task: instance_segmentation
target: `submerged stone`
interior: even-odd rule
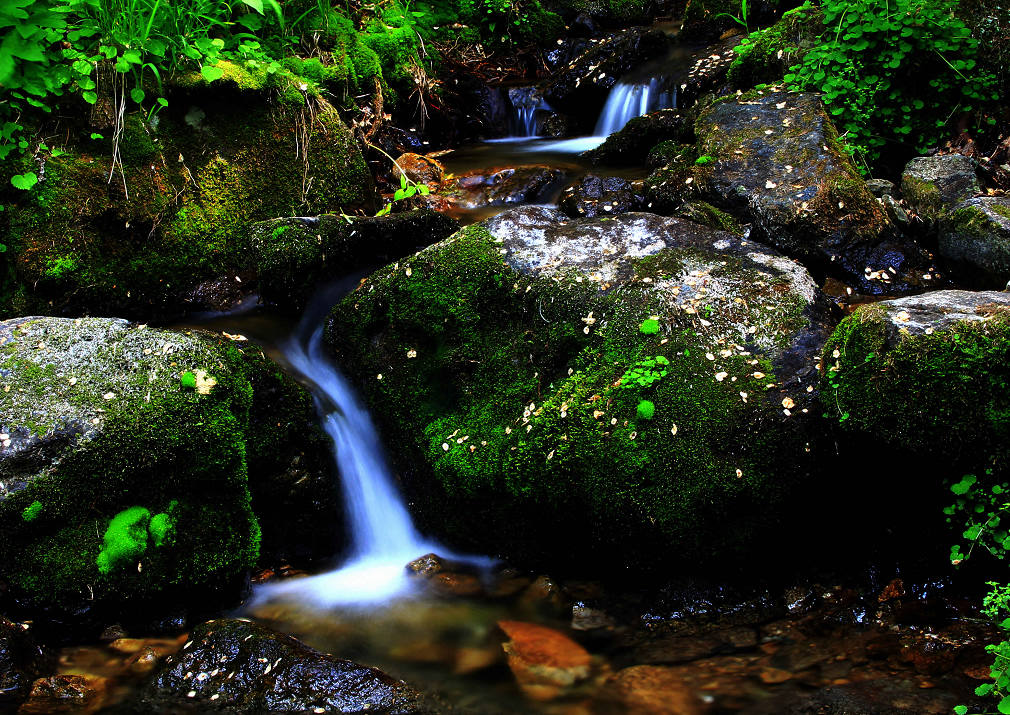
[[[258,624],[238,619],[222,619],[207,622],[196,628],[181,652],[169,658],[136,699],[136,711],[206,712],[247,713],[282,712],[374,713],[380,715],[409,715],[430,711],[421,705],[421,696],[403,681],[398,681],[378,670],[320,652],[289,636],[278,633]]]
[[[0,323],[0,520],[5,536],[0,545],[0,573],[14,597],[26,606],[66,611],[125,607],[124,618],[143,604],[204,607],[238,597],[261,549],[261,525],[252,508],[259,508],[271,558],[330,555],[340,532],[340,516],[332,491],[332,463],[308,394],[254,348],[197,331],[181,332],[155,329],[114,319],[21,318]],[[310,496],[294,485],[300,481],[316,486]]]
[[[771,521],[777,499],[805,472],[811,441],[804,412],[813,402],[814,361],[831,322],[827,303],[801,265],[766,247],[683,220],[640,214],[570,221],[554,209],[527,207],[505,212],[374,274],[332,312],[326,338],[356,379],[385,432],[418,518],[429,528],[469,547],[532,560],[564,557],[566,564],[612,562],[636,568],[687,561],[705,554],[740,554]],[[650,419],[639,418],[641,401],[654,403]]]

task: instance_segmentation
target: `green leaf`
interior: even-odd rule
[[[986,683],[978,686],[974,691],[976,696],[983,697],[990,694],[994,688],[994,683]]]
[[[203,78],[209,82],[212,82],[219,79],[223,76],[223,70],[215,66],[205,65],[201,69],[201,74]]]
[[[953,708],[955,715],[966,715],[968,710],[967,706],[963,705],[958,705]]]
[[[130,96],[133,101],[138,104],[142,103],[145,97],[145,94],[143,90],[139,88],[133,88],[130,92]]]
[[[23,174],[17,174],[11,177],[10,183],[16,188],[27,191],[37,184],[38,178],[34,172],[29,171]]]
[[[405,174],[401,172],[400,177],[400,184],[401,188],[405,189],[407,185],[407,179]]]
[[[97,101],[97,93],[93,91],[84,91],[81,96],[86,103],[94,105]]]
[[[393,196],[393,201],[399,201],[406,198],[406,189],[402,188],[396,190]]]
[[[100,140],[104,139],[104,135],[97,133],[91,133],[90,135],[90,139],[95,140]]]
[[[1005,696],[1000,702],[997,707],[998,711],[1004,715],[1010,715],[1010,696]]]

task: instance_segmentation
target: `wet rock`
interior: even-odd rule
[[[739,223],[730,215],[706,202],[694,200],[686,202],[676,210],[675,215],[711,228],[729,232],[738,235],[743,235],[743,230]]]
[[[383,124],[373,141],[389,155],[396,156],[406,153],[419,153],[425,150],[425,144],[422,139],[415,131],[402,129],[389,124]]]
[[[823,715],[848,715],[852,713],[873,713],[877,715],[939,715],[949,713],[961,700],[949,693],[938,689],[922,689],[917,683],[906,680],[887,679],[883,680],[871,680],[825,688],[811,696],[805,703],[797,706],[793,712]]]
[[[256,287],[254,270],[245,269],[237,272],[232,275],[220,276],[200,283],[181,296],[181,302],[185,305],[187,312],[210,311],[227,311],[235,309],[252,295]]]
[[[1010,196],[985,196],[971,199],[952,208],[939,219],[938,253],[953,264],[953,268],[962,280],[973,287],[991,289],[1004,289],[1010,278]]]
[[[466,95],[465,101],[467,105],[469,121],[465,131],[468,136],[488,138],[506,136],[509,132],[512,114],[507,90],[502,87],[489,86],[481,83],[471,89]]]
[[[885,179],[875,178],[866,180],[867,189],[876,197],[881,198],[888,196],[894,196],[896,192],[896,188],[895,183]]]
[[[572,615],[571,626],[572,630],[588,631],[613,628],[617,625],[615,620],[609,616],[606,612],[600,609],[589,607],[580,601],[572,607]]]
[[[275,219],[255,224],[251,230],[251,246],[256,255],[261,298],[266,302],[292,312],[300,311],[307,303],[318,283],[328,277],[338,277],[381,260],[393,260],[449,235],[459,227],[453,219],[426,209],[379,217],[356,217],[349,221],[342,216],[327,214],[317,217]]]
[[[72,713],[76,715],[84,715],[99,711],[104,703],[107,694],[108,680],[98,676],[70,675],[63,674],[40,679],[34,682],[27,700],[21,706],[18,711],[19,715],[37,715],[61,713]]]
[[[919,216],[926,221],[932,223],[959,204],[981,193],[977,172],[977,163],[971,158],[958,154],[921,157],[911,160],[904,169],[901,182],[901,189],[903,197]]]
[[[884,207],[888,217],[895,225],[902,227],[907,227],[910,223],[910,218],[905,208],[893,196],[888,194],[879,199]]]
[[[689,143],[693,140],[693,128],[677,109],[663,109],[632,119],[619,131],[609,136],[604,143],[595,149],[586,152],[583,156],[595,164],[603,163],[610,165],[639,165],[644,162],[652,149],[658,144],[665,141],[672,141],[680,144]]]
[[[901,238],[836,141],[834,131],[816,94],[774,92],[717,103],[702,111],[695,126],[699,141],[699,155],[711,157],[713,161],[697,167],[693,176],[697,190],[710,201],[752,222],[752,236],[802,260],[806,265],[847,280],[863,294],[906,292],[924,284],[921,276],[929,264],[928,255],[918,246]]]
[[[547,112],[539,122],[539,134],[544,137],[561,138],[572,136],[575,134],[575,124],[569,116],[560,113],[554,112]]]
[[[462,209],[469,210],[487,206],[499,206],[543,201],[556,189],[564,178],[563,170],[551,167],[538,165],[473,170],[460,175],[442,185],[438,194],[428,197],[430,204],[437,206],[442,210]]]
[[[524,694],[534,700],[552,700],[564,694],[565,690],[589,678],[591,673],[592,657],[583,647],[558,631],[540,625],[516,621],[499,621],[498,625],[510,640],[502,646],[508,657],[508,664]]]
[[[0,710],[7,706],[18,702],[26,697],[33,681],[46,666],[43,650],[36,644],[28,625],[10,621],[0,615]]]
[[[446,567],[444,561],[439,557],[433,553],[429,553],[414,560],[407,565],[408,571],[419,576],[426,577],[431,577],[444,571]]]
[[[484,544],[495,534],[495,552],[536,563],[563,554],[567,562],[608,563],[603,554],[624,554],[612,563],[647,568],[660,562],[647,554],[687,554],[697,547],[708,554],[738,542],[731,532],[740,525],[752,544],[785,481],[799,479],[816,450],[809,420],[818,409],[811,386],[816,379],[815,359],[833,320],[827,303],[803,267],[768,247],[683,220],[638,213],[574,221],[546,207],[522,207],[504,212],[416,255],[406,263],[377,272],[332,312],[326,340],[351,369],[391,439],[400,444],[404,486],[423,524],[467,543]],[[677,471],[651,468],[687,453],[697,456]],[[566,542],[585,546],[573,551],[546,534],[566,533]],[[739,515],[731,525],[714,515],[725,508]]]
[[[639,665],[619,671],[604,684],[599,697],[602,703],[621,706],[620,712],[632,715],[693,715],[702,713],[705,709],[689,685],[682,678],[675,669],[646,665]]]
[[[395,172],[396,176],[394,178],[398,179],[401,171],[409,181],[434,187],[441,183],[444,175],[444,168],[436,159],[415,153],[408,153],[400,156],[395,162],[399,170]]]
[[[0,374],[7,389],[0,393],[0,559],[0,572],[24,606],[74,612],[116,606],[116,618],[162,615],[162,608],[207,607],[240,594],[263,537],[265,550],[285,548],[275,526],[288,527],[300,517],[324,533],[342,518],[334,502],[316,494],[314,502],[295,499],[280,488],[294,461],[303,477],[321,469],[321,479],[332,480],[326,436],[319,430],[310,395],[251,345],[199,331],[168,331],[111,319],[20,318],[0,323]],[[277,526],[270,508],[256,502],[269,492],[269,506],[302,511]],[[260,524],[250,501],[263,512]]]
[[[543,96],[552,107],[578,121],[582,130],[589,131],[606,100],[609,91],[624,74],[644,61],[661,55],[670,45],[669,39],[662,31],[638,28],[631,28],[605,39],[589,41],[587,48],[564,68],[558,68],[542,86]]]
[[[837,384],[837,388],[826,386],[824,402],[830,414],[849,414],[843,424],[849,429],[874,434],[892,445],[899,445],[920,454],[959,461],[951,470],[964,468],[966,472],[984,464],[1001,464],[1007,453],[1007,424],[997,416],[1005,413],[1007,402],[1004,386],[1010,378],[1010,368],[1004,358],[1010,338],[1010,294],[1001,292],[974,292],[950,290],[922,294],[863,306],[841,323],[824,349],[824,378]]]
[[[263,626],[242,620],[223,619],[208,622],[195,629],[188,644],[156,673],[136,701],[141,705],[163,711],[248,713],[265,712],[312,712],[317,709],[339,713],[357,713],[408,714],[424,712],[419,694],[404,683],[377,670],[319,652],[291,637],[277,633]]]
[[[628,180],[618,177],[600,177],[591,174],[563,190],[559,204],[559,209],[570,218],[591,217],[599,215],[614,215],[638,209],[641,199],[635,194]]]
[[[677,106],[683,111],[693,106],[702,96],[715,91],[724,83],[737,55],[735,49],[743,37],[738,36],[728,38],[697,53],[693,58],[686,77],[677,88]]]

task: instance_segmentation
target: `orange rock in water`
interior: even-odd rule
[[[67,675],[56,675],[34,681],[29,698],[23,703],[18,711],[19,715],[36,715],[58,713],[73,713],[77,715],[87,715],[98,711],[103,705],[108,685],[107,679],[97,676]]]
[[[695,715],[702,712],[701,703],[675,669],[667,667],[640,665],[620,670],[605,685],[600,697],[603,701],[620,703],[621,707],[620,712],[630,715]]]
[[[511,640],[502,646],[508,657],[508,664],[524,694],[534,700],[548,700],[558,697],[566,689],[589,677],[593,658],[582,646],[558,631],[539,625],[518,621],[499,621],[498,625]]]

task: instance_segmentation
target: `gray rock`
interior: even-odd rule
[[[884,194],[880,200],[885,209],[890,220],[896,224],[902,226],[908,226],[910,219],[906,210],[891,194]]]
[[[938,253],[953,263],[954,269],[967,284],[982,288],[1003,288],[1010,277],[1010,197],[997,197],[983,196],[966,201],[947,211],[940,219],[938,229]]]
[[[903,197],[922,219],[928,222],[934,222],[956,205],[976,196],[981,192],[977,174],[977,163],[971,158],[958,154],[921,157],[915,158],[908,163],[903,171],[901,187]]]
[[[898,342],[903,335],[919,335],[941,331],[963,322],[982,322],[990,319],[995,311],[1010,310],[1010,293],[990,291],[977,292],[961,290],[943,290],[889,300],[877,304],[883,311],[890,328],[891,344]]]
[[[664,109],[631,119],[621,130],[610,135],[602,145],[583,154],[584,158],[595,164],[630,165],[638,165],[646,161],[650,151],[660,142],[671,141],[678,143],[690,142],[693,137],[693,130],[690,123],[675,109]]]
[[[202,624],[191,633],[190,640],[177,655],[170,657],[138,697],[135,708],[138,712],[147,707],[159,712],[205,712],[250,713],[281,712],[375,713],[379,715],[410,715],[427,711],[420,704],[421,696],[404,682],[396,680],[378,670],[320,652],[289,636],[275,632],[259,624],[237,619],[220,619]]]
[[[601,177],[589,174],[578,182],[566,188],[562,193],[559,203],[560,210],[571,218],[590,217],[598,215],[615,215],[634,210],[642,203],[627,180],[619,177]]]
[[[929,256],[915,244],[902,240],[884,211],[837,142],[835,132],[816,94],[774,92],[749,98],[719,102],[702,111],[695,126],[700,154],[710,156],[714,161],[694,169],[693,183],[702,196],[753,223],[753,236],[816,269],[842,278],[865,294],[904,292],[918,287]],[[680,192],[680,184],[670,188]]]
[[[896,187],[894,183],[885,179],[874,178],[866,181],[867,189],[875,196],[879,198],[887,196],[893,196],[896,191]]]

